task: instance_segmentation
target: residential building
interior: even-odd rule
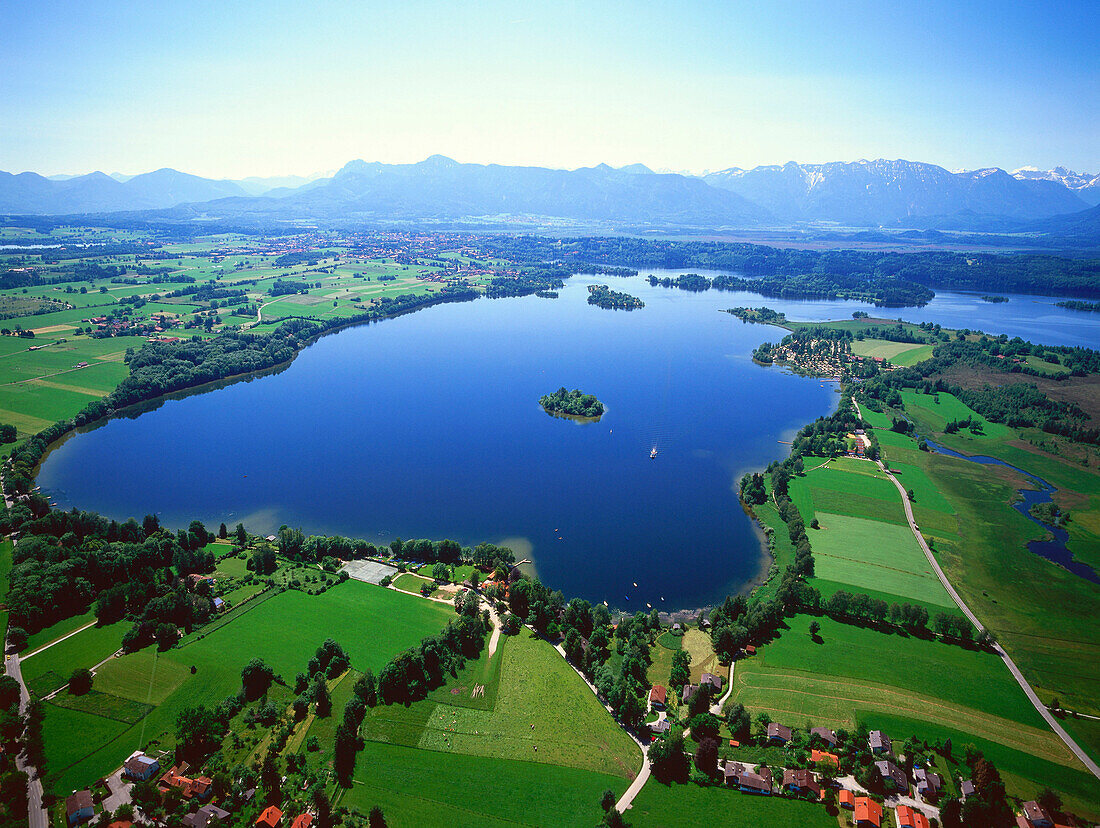
[[[666,705],[667,697],[667,691],[665,687],[661,685],[653,685],[649,697],[650,704],[653,706],[663,707]]]
[[[128,778],[135,781],[145,781],[156,775],[160,771],[160,766],[158,761],[141,753],[136,753],[128,759],[124,765],[124,775]]]
[[[835,748],[838,742],[835,731],[824,727],[815,727],[810,730],[811,737],[817,737],[829,746]]]
[[[841,807],[853,810],[855,806],[855,795],[850,789],[841,789],[838,794],[838,802]]]
[[[1052,828],[1054,823],[1050,815],[1035,801],[1023,802],[1023,815],[1028,825],[1032,828]]]
[[[90,820],[94,814],[94,808],[92,796],[89,790],[85,789],[74,793],[66,798],[66,810],[68,825],[75,825]]]
[[[722,687],[722,679],[716,675],[708,672],[704,672],[701,677],[700,686],[709,686],[716,692],[721,693]]]
[[[854,806],[854,823],[859,828],[880,828],[882,819],[882,805],[867,797],[855,797]]]
[[[274,806],[268,806],[257,819],[254,824],[258,828],[280,828],[282,817],[282,811],[278,808]]]
[[[185,816],[182,820],[183,824],[189,828],[209,828],[210,825],[219,823],[227,819],[231,816],[230,812],[224,810],[212,804],[203,805],[197,812]]]
[[[930,828],[930,824],[928,818],[920,811],[905,805],[899,805],[896,810],[897,821],[899,828]]]
[[[960,798],[964,801],[970,796],[975,793],[975,788],[973,782],[967,779],[961,779],[959,787]]]
[[[741,773],[738,781],[740,791],[750,793],[757,793],[769,796],[772,792],[772,777],[770,769],[763,766],[759,772],[749,771],[745,771]]]
[[[874,763],[877,770],[887,790],[895,790],[901,792],[907,792],[909,788],[908,780],[905,774],[899,767],[889,760],[879,760]]]
[[[686,684],[683,689],[682,696],[682,703],[685,704],[689,703],[691,699],[699,688],[698,685]]]
[[[724,781],[727,786],[734,787],[739,787],[740,781],[740,777],[747,769],[743,764],[729,760],[725,764],[723,770]]]
[[[313,819],[313,815],[308,813],[303,813],[296,817],[291,824],[291,828],[310,828]]]
[[[881,731],[875,730],[870,732],[868,742],[872,752],[878,754],[888,754],[892,753],[892,745],[891,740]]]
[[[820,797],[821,793],[821,788],[811,772],[805,769],[786,769],[784,773],[782,786],[787,789],[799,793],[803,793],[809,791],[813,792],[816,796]]]
[[[792,732],[790,728],[780,724],[773,722],[767,726],[767,737],[770,742],[785,744],[791,740]]]
[[[913,772],[917,793],[923,798],[933,801],[938,798],[942,790],[943,782],[942,778],[939,774],[927,770],[923,768],[916,768]]]

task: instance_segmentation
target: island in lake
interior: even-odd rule
[[[605,406],[593,395],[584,393],[577,389],[569,391],[563,386],[553,393],[545,395],[540,398],[540,404],[548,413],[588,419],[597,419],[605,412]]]
[[[607,309],[619,309],[630,310],[644,308],[646,304],[641,300],[627,293],[610,290],[607,285],[590,285],[588,288],[589,292],[588,303]]]

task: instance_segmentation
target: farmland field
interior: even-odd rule
[[[129,627],[124,621],[107,626],[88,628],[26,659],[21,660],[21,671],[30,692],[42,696],[65,684],[76,667],[90,667],[106,658],[119,649],[124,634]]]

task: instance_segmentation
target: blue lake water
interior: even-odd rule
[[[787,454],[784,444],[805,423],[834,409],[838,398],[833,385],[754,365],[749,354],[762,341],[780,339],[783,331],[744,324],[720,309],[767,304],[794,319],[846,319],[854,310],[875,308],[858,303],[782,301],[744,293],[692,293],[648,286],[642,278],[573,277],[555,301],[531,297],[445,305],[324,337],[280,372],[166,402],[137,418],[117,418],[65,441],[46,459],[37,481],[62,507],[77,506],[122,519],[156,511],[167,526],[182,526],[197,517],[211,527],[243,521],[252,532],[268,533],[282,524],[380,541],[401,537],[453,538],[464,544],[508,541],[522,557],[532,557],[542,579],[565,592],[633,611],[651,605],[668,610],[711,603],[748,585],[767,564],[757,534],[735,497],[739,477]],[[1053,307],[1053,299],[1017,296],[1005,305],[985,304],[973,295],[943,293],[929,307],[877,313],[1031,337],[1052,344],[1097,344],[1100,320]],[[536,400],[563,385],[596,394],[609,408],[600,422],[584,425],[546,415]],[[609,311],[587,305],[587,284],[608,283],[647,302],[638,312]],[[1054,321],[1038,323],[1030,303],[1039,303]]]

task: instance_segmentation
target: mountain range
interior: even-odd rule
[[[1033,224],[1084,212],[1100,203],[1100,175],[1079,174],[1060,167],[1046,172],[1027,167],[1010,173],[998,168],[953,172],[932,164],[895,160],[773,165],[744,169],[734,167],[700,176],[655,172],[639,164],[614,169],[606,165],[570,170],[514,166],[465,164],[437,155],[415,164],[386,164],[355,160],[328,177],[213,180],[167,169],[130,177],[97,173],[71,177],[0,173],[0,215],[69,215],[152,210],[165,220],[210,219],[365,222],[378,221],[413,222],[549,220],[571,223],[628,226],[722,228],[832,224],[853,227],[961,229],[975,231],[1027,230]]]

